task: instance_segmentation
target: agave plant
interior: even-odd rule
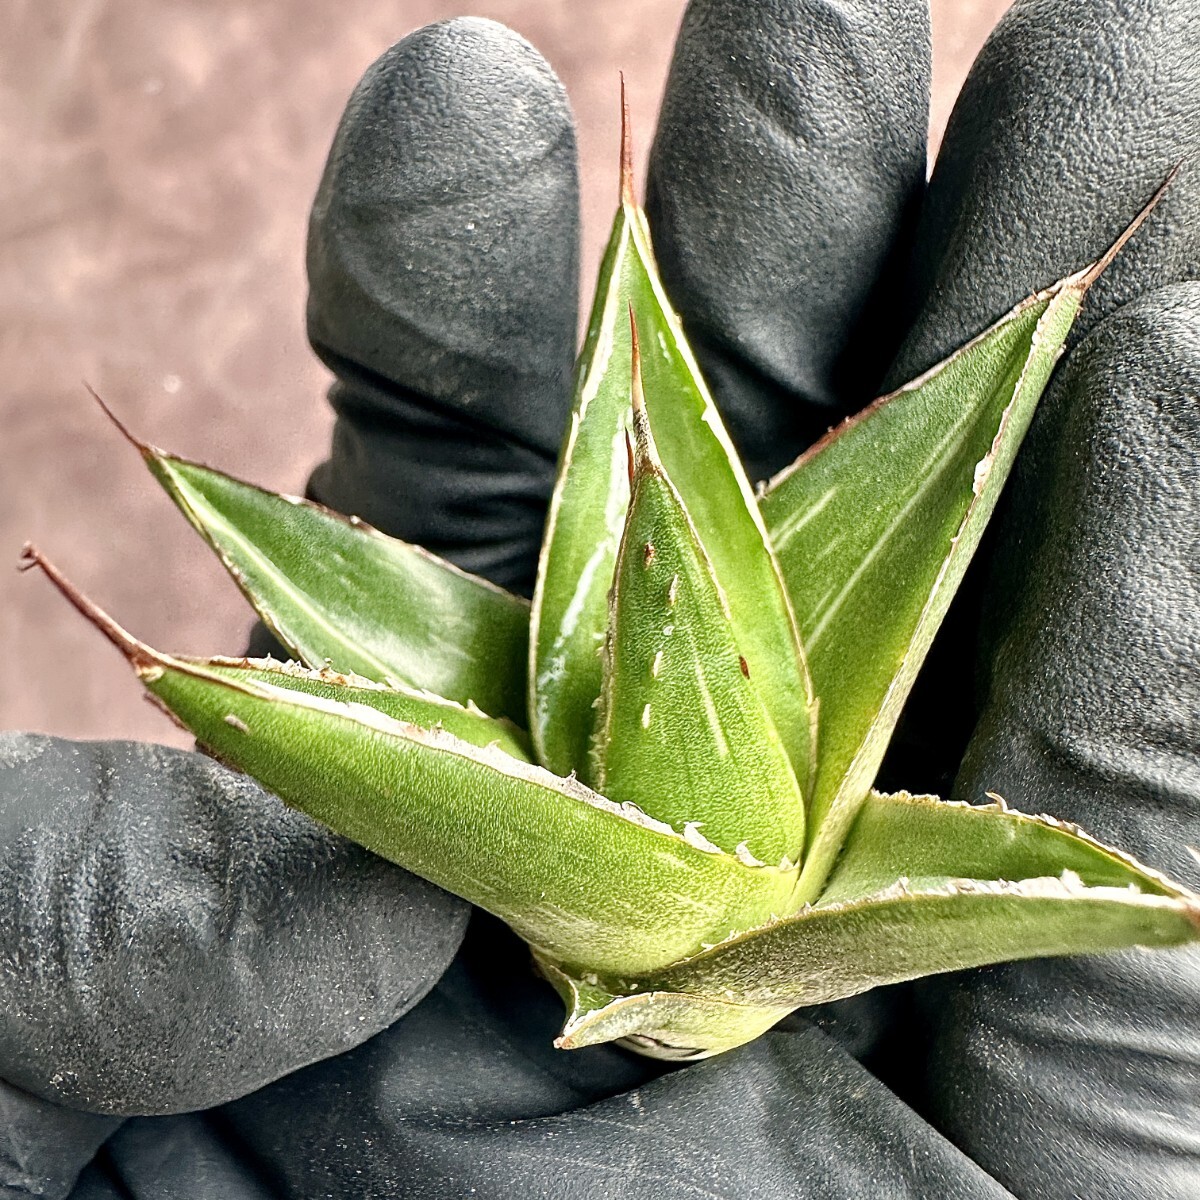
[[[547,523],[532,605],[419,549],[300,499],[279,496],[135,441],[149,468],[221,559],[259,614],[299,662],[167,656],[139,643],[77,591],[34,547],[25,552],[122,649],[151,695],[211,752],[331,828],[501,917],[522,937],[569,1011],[557,1045],[569,1049],[616,1039],[661,1058],[703,1057],[751,1040],[794,1009],[922,975],[1017,958],[1183,943],[1200,937],[1200,896],[1065,823],[1010,810],[998,796],[979,806],[871,788],[908,691],[990,516],[1039,397],[1090,285],[1140,219],[1102,260],[1034,294],[942,363],[834,430],[754,494],[658,278],[646,219],[634,199],[625,132],[621,195],[576,376],[575,399]]]

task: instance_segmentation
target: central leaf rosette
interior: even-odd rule
[[[720,1052],[755,1037],[796,1007],[851,995],[885,983],[1012,958],[1184,943],[1200,934],[1200,900],[1185,888],[1053,819],[870,789],[905,698],[977,544],[1086,291],[1108,258],[1030,297],[941,364],[833,431],[755,497],[657,276],[645,220],[626,177],[576,378],[575,401],[551,504],[533,606],[421,550],[304,501],[274,495],[135,441],[146,462],[298,663],[165,656],[135,640],[81,594],[33,547],[26,554],[122,649],[152,695],[211,752],[340,833],[502,917],[522,936],[569,1007],[561,1047],[621,1039],[645,1052],[680,1059]]]

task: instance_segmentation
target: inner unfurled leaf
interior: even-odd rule
[[[574,770],[586,778],[595,704],[601,688],[601,652],[607,613],[607,597],[629,494],[626,445],[626,427],[629,398],[630,326],[621,298],[630,246],[628,215],[623,205],[618,211],[602,265],[588,331],[576,371],[575,400],[547,520],[532,611],[528,684],[529,726],[540,762],[563,776]]]
[[[149,446],[139,446],[153,474],[216,553],[269,628],[292,653],[314,668],[330,663],[336,670],[426,690],[464,704],[472,702],[486,712],[526,724],[525,683],[529,606],[525,601],[418,548],[307,501],[276,495],[204,466],[176,458]]]
[[[791,760],[797,778],[807,791],[815,761],[817,709],[802,643],[758,504],[728,435],[658,279],[644,226],[633,226],[641,271],[632,273],[629,292],[641,349],[640,364],[649,422],[664,467],[682,498],[725,596],[738,644]]]
[[[611,602],[600,717],[595,736],[593,774],[598,790],[616,800],[633,802],[681,832],[693,826],[727,852],[748,853],[763,862],[797,861],[804,844],[804,803],[790,762],[737,640],[724,597],[686,509],[658,458],[635,382],[634,418],[636,439],[632,495],[619,552]]]
[[[816,898],[858,807],[871,785],[911,685],[983,531],[1038,400],[1078,310],[1082,294],[1074,278],[1028,300],[932,371],[881,400],[831,433],[771,483],[761,502],[808,654],[821,713],[821,743],[810,816],[803,897]]]
[[[659,280],[644,215],[625,186],[602,269],[597,297],[577,375],[576,400],[549,515],[534,606],[530,680],[531,729],[540,760],[560,772],[588,769],[586,757],[601,679],[598,655],[607,623],[607,601],[628,493],[624,448],[631,366],[628,312],[634,310],[641,344],[646,407],[662,461],[686,505],[724,591],[737,640],[802,785],[809,781],[816,719],[807,669],[786,595],[752,491]]]

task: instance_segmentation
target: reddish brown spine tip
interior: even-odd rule
[[[83,385],[104,414],[126,441],[128,442],[144,456],[150,454],[150,447],[134,436],[126,425],[120,420],[112,409],[87,381],[83,381]]]
[[[1108,250],[1094,263],[1080,274],[1078,286],[1085,291],[1090,288],[1111,264],[1128,242],[1157,207],[1180,173],[1185,161],[1181,159],[1170,171],[1162,183]]]
[[[142,670],[158,665],[157,659],[150,649],[133,637],[65,577],[60,570],[30,542],[23,547],[20,570],[29,570],[35,567],[40,568],[64,598],[118,648],[136,670]]]
[[[620,72],[621,125],[620,174],[619,201],[622,206],[636,207],[633,178],[633,156],[630,112],[624,74]]]

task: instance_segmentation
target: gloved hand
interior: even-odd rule
[[[1186,952],[1008,965],[802,1014],[735,1052],[670,1073],[612,1046],[554,1052],[558,1003],[498,924],[476,914],[459,957],[414,1009],[455,949],[463,906],[288,814],[252,784],[192,755],[10,738],[1,775],[0,1056],[0,1165],[29,1176],[10,1193],[60,1195],[107,1137],[73,1197],[641,1196],[1190,1197],[1200,1193],[1200,960]],[[753,474],[764,475],[872,393],[901,342],[893,382],[928,366],[1026,294],[1098,254],[1175,161],[1200,145],[1200,6],[1193,0],[1019,0],[977,64],[922,204],[929,30],[917,1],[694,0],[685,20],[652,159],[648,203],[663,274]],[[562,89],[530,48],[499,27],[467,20],[415,33],[372,67],[349,106],[316,203],[309,245],[311,339],[337,373],[335,453],[311,482],[314,495],[513,586],[528,586],[565,411],[574,331],[576,206],[573,139]],[[1181,847],[1200,842],[1196,650],[1200,333],[1200,263],[1200,171],[1185,169],[1171,196],[1090,297],[1076,345],[1044,402],[964,607],[896,750],[936,776],[954,768],[962,746],[942,730],[966,695],[971,743],[955,792],[976,801],[984,788],[1076,820],[1196,886],[1200,873]],[[197,1112],[120,1121],[120,1113]]]

